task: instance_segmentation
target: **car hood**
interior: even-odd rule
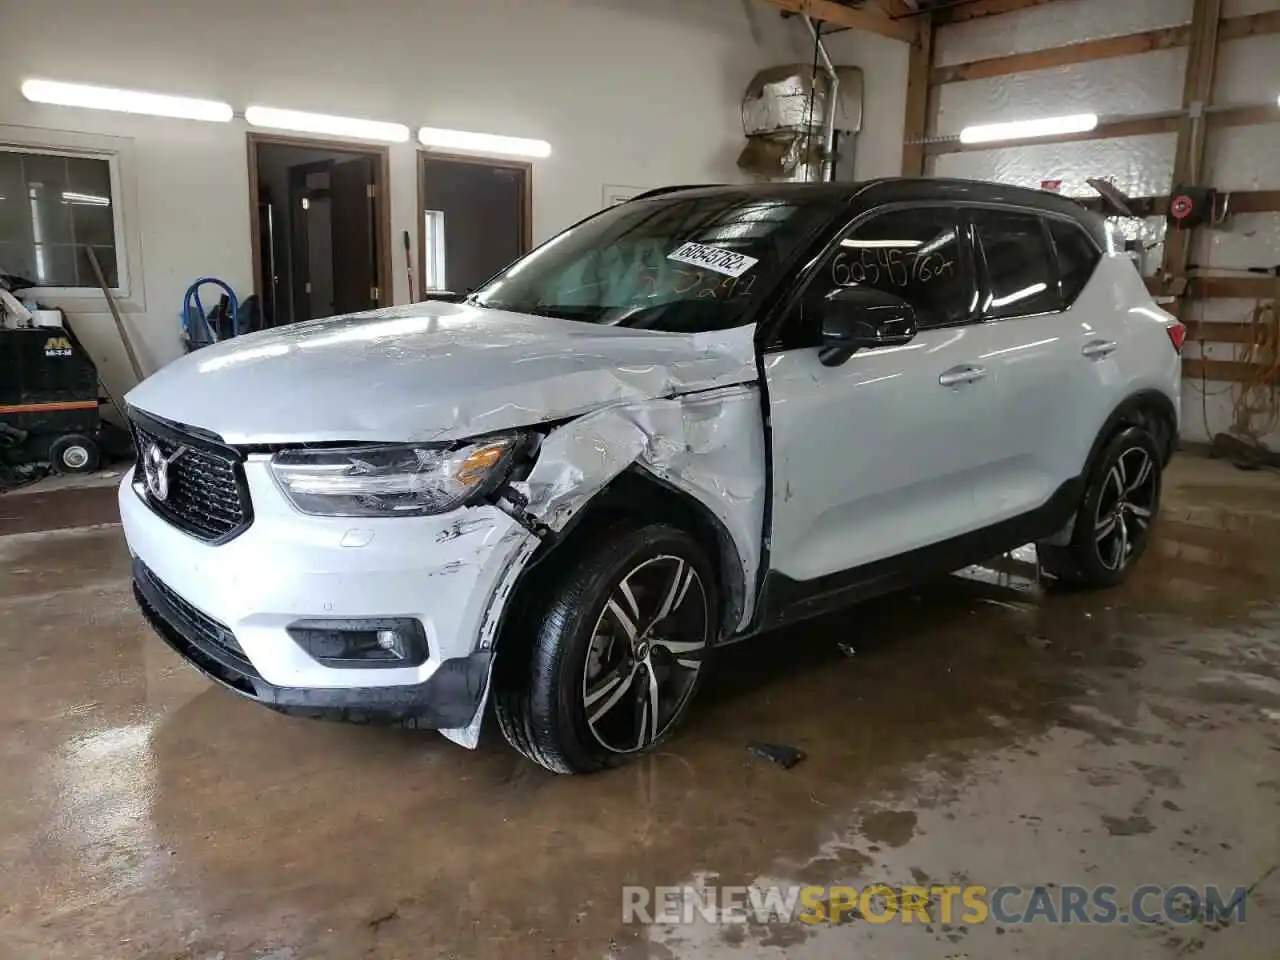
[[[606,405],[639,401],[755,380],[757,376],[752,327],[688,335],[628,329],[493,310],[464,304],[429,302],[313,321],[256,333],[199,350],[167,365],[127,394],[128,404],[157,417],[211,431],[230,444],[276,444],[343,441],[416,441],[447,440],[572,417]]]

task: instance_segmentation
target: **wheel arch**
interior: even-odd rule
[[[719,596],[721,640],[735,632],[744,612],[748,594],[747,574],[739,548],[728,528],[702,500],[671,482],[657,476],[636,462],[618,474],[574,515],[573,519],[559,532],[545,537],[516,584],[510,602],[520,603],[537,594],[546,579],[554,575],[611,526],[621,522],[666,522],[683,530],[695,539],[704,550],[715,571]]]
[[[1151,432],[1162,454],[1163,462],[1167,464],[1176,447],[1178,416],[1173,400],[1164,392],[1154,389],[1144,389],[1132,393],[1119,403],[1105,421],[1095,438],[1082,472],[1082,477],[1089,476],[1106,446],[1120,431],[1131,426],[1143,426]]]

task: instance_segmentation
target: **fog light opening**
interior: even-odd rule
[[[422,624],[415,618],[372,620],[305,620],[296,622],[288,628],[288,633],[301,649],[322,665],[337,668],[382,668],[419,666],[427,660],[428,649]]]

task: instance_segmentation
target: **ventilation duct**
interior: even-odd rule
[[[827,74],[820,68],[816,75],[811,64],[794,63],[767,68],[758,72],[747,87],[741,106],[743,129],[748,141],[738,159],[738,167],[749,175],[775,181],[818,181],[823,179],[823,150],[832,84]],[[836,153],[839,158],[839,169],[851,170],[854,135],[860,130],[862,119],[862,71],[856,67],[835,67],[839,82],[835,106]]]

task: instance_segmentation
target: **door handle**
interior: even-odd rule
[[[1104,340],[1094,340],[1084,345],[1081,352],[1087,358],[1094,360],[1100,360],[1112,354],[1118,347],[1118,343],[1114,341]]]
[[[987,368],[980,366],[966,364],[957,366],[944,371],[939,377],[939,383],[944,386],[955,386],[975,382],[985,378],[988,374]]]

